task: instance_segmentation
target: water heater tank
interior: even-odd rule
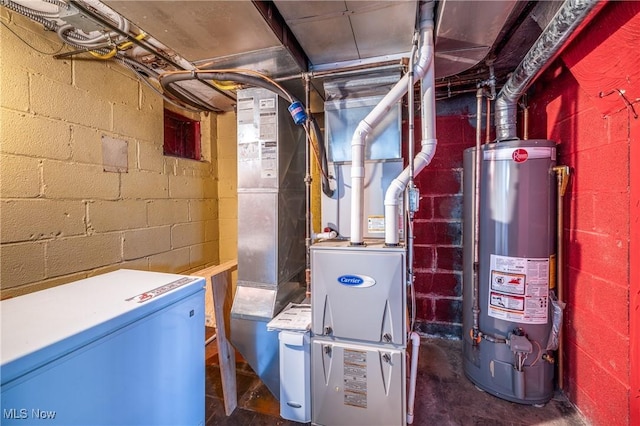
[[[494,395],[515,402],[529,404],[546,403],[553,395],[554,365],[547,361],[553,358],[545,356],[552,327],[551,294],[555,285],[555,180],[553,168],[556,161],[556,143],[545,140],[520,140],[483,145],[481,149],[479,247],[477,291],[474,296],[473,250],[474,230],[475,147],[464,152],[464,272],[463,309],[464,371],[468,378],[478,387]],[[474,334],[474,305],[479,311]]]

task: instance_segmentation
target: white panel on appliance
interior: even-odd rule
[[[42,419],[53,425],[87,425],[124,424],[133,425],[164,424],[203,425],[204,418],[204,278],[129,270],[120,270],[4,301],[0,305],[2,318],[1,391],[2,425],[29,424]]]

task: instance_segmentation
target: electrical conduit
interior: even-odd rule
[[[364,163],[366,138],[371,132],[382,120],[390,109],[407,93],[409,75],[405,74],[400,80],[387,94],[382,100],[358,125],[352,139],[351,146],[352,151],[351,178],[352,197],[351,202],[351,232],[350,241],[353,246],[363,245],[363,230],[364,190]],[[415,80],[422,80],[433,58],[433,12],[434,2],[427,2],[420,5],[420,42],[419,56],[413,70]],[[385,223],[390,218],[385,216]]]

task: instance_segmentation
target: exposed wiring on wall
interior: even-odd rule
[[[111,51],[105,54],[98,53],[97,51],[90,50],[89,53],[98,59],[107,60],[112,58],[118,53],[129,48],[134,44],[130,40],[125,42],[114,46]],[[143,32],[138,35],[134,38],[138,41],[144,39],[147,35]]]
[[[29,47],[35,51],[44,55],[51,56],[52,56],[62,51],[65,46],[63,42],[60,46],[56,51],[52,52],[46,52],[39,49],[34,46],[24,39],[12,29],[4,22],[0,21],[1,24],[16,37],[25,44]]]
[[[139,72],[145,65],[139,59],[151,64],[159,70],[154,77],[158,79],[158,74],[177,68],[181,70],[190,67],[188,62],[176,56],[176,61],[172,61],[167,55],[168,48],[151,38],[145,41],[146,33],[130,24],[128,20],[101,3],[91,0],[81,2],[56,0],[0,0],[0,5],[29,19],[44,26],[45,30],[54,31],[64,43],[78,50],[69,52],[69,56],[86,53],[98,60],[116,60],[127,57],[127,61],[118,61],[129,68],[133,67],[133,71],[143,82],[148,83],[145,72]],[[164,100],[181,108],[194,112],[222,111],[212,103],[213,98],[211,92],[216,91],[232,100],[236,99],[227,93],[232,88],[228,87],[219,88],[204,81],[196,85],[176,84],[173,90],[161,94]],[[64,44],[55,52],[46,52],[35,48],[3,22],[4,26],[23,42],[36,51],[45,55],[52,55],[57,59],[61,59],[60,55],[55,55],[64,49]],[[141,57],[139,45],[145,48],[145,55]],[[163,91],[156,88],[155,92],[159,94]],[[67,21],[67,16],[75,18]]]
[[[599,97],[602,98],[609,96],[612,94],[616,93],[620,96],[624,103],[625,107],[618,110],[615,112],[619,112],[627,108],[631,113],[633,115],[634,119],[638,119],[639,116],[634,107],[634,104],[639,103],[640,99],[637,99],[631,103],[625,95],[625,90],[616,88],[605,93],[601,91],[599,94]]]

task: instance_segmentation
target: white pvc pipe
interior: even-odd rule
[[[408,396],[407,419],[407,424],[412,424],[414,419],[414,411],[416,387],[418,360],[420,345],[420,335],[415,332],[411,332],[409,336],[411,340],[412,344],[411,364],[410,371],[410,379]]]
[[[388,245],[397,245],[399,241],[398,207],[400,203],[399,199],[399,195],[403,193],[409,180],[409,169],[408,167],[390,184],[385,197],[385,243]],[[431,161],[435,153],[437,141],[436,139],[422,139],[422,150],[416,156],[414,162],[414,177],[418,175]]]
[[[400,80],[387,94],[375,108],[359,123],[353,136],[351,145],[352,151],[351,180],[352,195],[351,200],[351,233],[350,240],[352,245],[363,245],[363,235],[364,179],[364,158],[366,138],[371,132],[382,120],[393,106],[407,93],[409,76],[405,74]],[[414,80],[421,80],[425,75],[433,57],[433,1],[421,5],[420,15],[421,19],[420,28],[421,45],[418,59],[414,67]]]
[[[417,176],[431,161],[436,151],[437,140],[435,137],[435,102],[434,61],[430,60],[428,68],[422,82],[422,132],[421,151],[416,155],[413,166],[413,177]],[[388,245],[397,245],[399,241],[398,211],[398,207],[400,203],[400,196],[404,191],[411,177],[411,172],[410,167],[406,167],[402,172],[391,184],[387,190],[384,201],[385,209],[385,243]],[[433,42],[432,31],[428,29],[426,42],[430,45],[430,51],[433,52]]]

